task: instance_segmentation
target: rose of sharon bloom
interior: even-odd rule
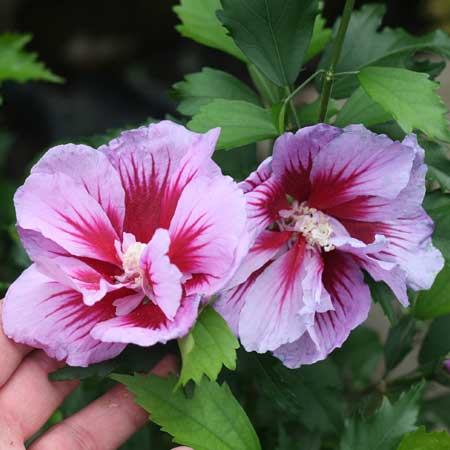
[[[190,132],[181,126],[165,121],[158,124],[129,131],[97,150],[83,145],[62,145],[49,150],[33,168],[25,183],[15,194],[18,230],[23,244],[34,263],[13,284],[7,292],[3,312],[4,327],[7,335],[16,341],[43,349],[51,356],[73,365],[84,366],[117,356],[128,343],[147,346],[186,335],[197,317],[200,295],[211,295],[225,285],[248,250],[248,235],[246,231],[246,210],[244,194],[232,179],[224,176],[211,158],[220,130],[216,129],[203,135]]]
[[[240,185],[246,194],[251,234],[253,243],[248,255],[215,304],[218,311],[224,316],[247,350],[261,352],[271,351],[290,368],[322,360],[334,349],[341,346],[353,329],[367,318],[371,303],[369,288],[364,281],[363,268],[376,280],[387,283],[404,306],[408,304],[406,286],[416,290],[429,288],[443,265],[443,257],[431,244],[432,222],[421,206],[425,191],[425,176],[424,153],[413,136],[408,136],[402,143],[393,141],[384,135],[376,135],[361,126],[350,126],[344,130],[320,124],[282,135],[275,143],[273,157],[266,160]]]

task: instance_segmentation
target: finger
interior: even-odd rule
[[[140,428],[148,422],[148,413],[141,408],[133,401],[133,397],[123,385],[117,385],[110,391],[73,416],[56,425],[33,444],[30,450],[52,450],[62,448],[69,450],[100,449],[105,450],[115,450]],[[177,366],[175,357],[167,356],[154,368],[153,373],[165,377],[169,372],[175,371]]]
[[[0,388],[4,385],[20,364],[23,359],[31,350],[30,348],[24,345],[18,344],[15,343],[6,336],[3,331],[1,319],[2,302],[0,299]]]
[[[73,391],[78,384],[78,381],[50,382],[47,374],[63,365],[50,358],[42,351],[34,351],[22,363],[0,392],[0,423],[6,424],[14,429],[16,436],[26,440],[42,427],[68,394]]]

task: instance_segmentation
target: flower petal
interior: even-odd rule
[[[212,176],[220,174],[220,169],[211,159],[220,129],[214,129],[205,134],[192,133],[182,126],[168,121],[162,122],[123,133],[107,145],[100,147],[99,151],[104,152],[118,172],[125,192],[126,211],[125,216],[124,231],[134,234],[137,241],[147,243],[157,228],[167,228],[175,209],[180,194],[184,187],[197,176]]]
[[[66,360],[67,364],[77,366],[84,366],[112,358],[120,353],[125,346],[119,343],[103,343],[90,337],[90,331],[98,322],[114,317],[113,295],[91,307],[86,306],[82,300],[82,295],[76,291],[52,280],[38,271],[35,265],[32,265],[15,281],[6,294],[3,310],[3,322],[5,332],[12,340],[42,349],[51,357],[61,360]],[[119,290],[113,294],[120,295]]]
[[[317,125],[303,128],[294,134],[292,133],[285,133],[276,140],[274,145],[272,166],[274,175],[282,184],[285,192],[300,202],[307,200],[310,192],[310,174],[312,167],[313,161],[321,149],[333,139],[343,132],[338,128],[323,124]]]
[[[385,136],[372,133],[361,126],[352,126],[346,128],[342,134],[330,142],[314,159],[311,174],[311,193],[309,199],[309,205],[330,214],[335,215],[326,209],[348,202],[359,196],[376,196],[388,199],[395,199],[408,184],[415,154],[410,147],[394,142]]]
[[[246,193],[250,192],[261,184],[266,181],[271,177],[272,173],[272,157],[268,157],[259,165],[257,169],[253,172],[243,181],[239,183],[239,187]]]
[[[125,212],[125,195],[117,172],[103,153],[85,145],[66,144],[55,147],[46,152],[37,164],[32,168],[31,173],[44,173],[51,174],[64,173],[77,183],[81,185],[101,206],[110,220],[116,232],[120,235],[122,230]]]
[[[300,315],[299,311],[304,307],[302,287],[302,269],[306,245],[304,240],[300,240],[290,250],[269,265],[255,281],[246,294],[245,302],[242,308],[239,323],[239,335],[242,343],[247,351],[265,352],[270,350],[274,350],[284,344],[297,340],[304,332],[313,319],[313,315]]]
[[[181,282],[182,274],[178,268],[170,262],[168,255],[170,244],[170,237],[168,231],[163,229],[157,229],[151,240],[142,253],[140,264],[145,274],[144,281],[144,291],[148,297],[158,305],[169,320],[173,319],[181,303],[182,291]]]
[[[94,258],[116,264],[120,263],[113,243],[118,240],[118,236],[106,214],[96,200],[89,195],[86,190],[66,175],[62,173],[52,174],[36,173],[29,176],[23,186],[16,192],[15,201],[18,225],[22,228],[34,231],[63,248],[72,255]]]
[[[244,195],[231,178],[221,176],[210,179],[200,177],[193,181],[183,190],[172,221],[169,228],[171,243],[169,254],[171,262],[177,266],[186,277],[191,277],[185,284],[187,295],[196,294],[212,295],[224,286],[240,263],[244,255],[243,246],[247,249],[249,245],[246,232],[246,216]]]
[[[91,336],[104,342],[114,342],[131,343],[143,346],[149,346],[159,343],[166,343],[168,340],[180,338],[187,334],[197,318],[200,296],[192,296],[183,298],[181,305],[172,321],[167,318],[159,307],[151,302],[138,306],[133,312],[98,324],[92,331]]]
[[[326,358],[330,352],[344,343],[351,330],[366,320],[371,304],[370,290],[364,282],[363,274],[351,256],[343,254],[338,251],[325,254],[325,269],[323,275],[324,286],[331,297],[334,309],[326,312],[316,314],[313,325],[309,326],[307,331],[296,341],[282,346],[273,353],[289,368],[297,368],[304,364],[310,364]]]

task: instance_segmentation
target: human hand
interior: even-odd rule
[[[0,302],[0,449],[17,450],[25,450],[24,442],[42,427],[62,402],[78,385],[78,381],[50,382],[47,374],[63,365],[49,358],[45,353],[13,342],[4,335],[1,325],[1,300]],[[135,404],[131,395],[123,386],[118,385],[77,413],[54,426],[33,443],[29,450],[115,450],[148,421],[148,413]],[[167,356],[154,368],[153,373],[164,376],[176,369],[175,357]],[[191,450],[185,446],[173,450]]]

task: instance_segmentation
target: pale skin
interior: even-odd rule
[[[14,343],[4,335],[1,325],[1,300],[0,302],[0,449],[15,450],[25,450],[24,442],[43,426],[52,414],[69,394],[77,387],[79,381],[53,382],[48,380],[48,373],[63,365],[48,357],[44,352]],[[30,450],[115,450],[148,421],[148,413],[134,403],[131,394],[122,386],[118,385],[77,413],[51,428],[30,446]],[[162,377],[176,370],[176,359],[172,356],[165,356],[152,372]],[[193,450],[186,447],[178,447],[173,450]]]

